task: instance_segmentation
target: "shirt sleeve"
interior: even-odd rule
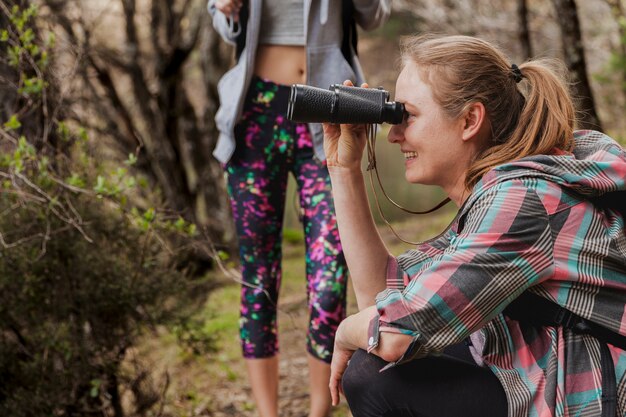
[[[398,282],[399,268],[407,274],[408,285],[390,287],[377,295],[376,304],[379,315],[370,322],[368,352],[377,346],[381,332],[395,332],[414,336],[411,345],[400,359],[384,368],[431,354],[438,354],[447,346],[460,342],[498,315],[508,304],[527,288],[546,279],[553,272],[552,237],[548,214],[535,191],[530,189],[519,180],[511,180],[493,186],[476,199],[464,217],[464,225],[458,234],[452,231],[446,236],[447,247],[428,246],[417,251],[409,251],[388,264],[388,282]]]
[[[218,10],[215,5],[215,0],[209,0],[207,4],[207,9],[212,18],[214,28],[220,35],[224,41],[232,45],[236,44],[235,40],[240,33],[241,32],[239,24],[228,17]]]

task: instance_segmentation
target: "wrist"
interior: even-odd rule
[[[339,165],[331,165],[327,165],[329,174],[333,177],[341,178],[362,177],[363,172],[362,171],[360,165],[349,166]]]
[[[354,323],[355,315],[352,315],[345,318],[340,324],[337,330],[335,343],[342,349],[349,350],[354,350],[358,349],[358,344],[354,339],[353,341],[354,336],[353,332],[354,328],[358,323]]]

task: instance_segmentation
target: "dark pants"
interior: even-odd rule
[[[476,365],[464,343],[447,349],[443,355],[419,359],[379,372],[387,363],[375,355],[359,350],[355,352],[343,377],[343,389],[352,413],[356,417],[507,417],[507,401],[500,382],[490,370]]]

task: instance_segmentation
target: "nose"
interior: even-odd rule
[[[399,143],[403,138],[403,129],[402,125],[392,125],[388,133],[387,140],[391,143]]]

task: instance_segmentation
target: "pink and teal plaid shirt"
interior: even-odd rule
[[[377,345],[380,331],[399,332],[413,336],[413,342],[402,358],[390,366],[441,352],[445,347],[470,338],[474,355],[478,363],[489,367],[500,380],[507,395],[510,417],[597,416],[601,414],[602,389],[599,341],[590,336],[581,336],[559,327],[532,327],[507,318],[500,313],[518,295],[527,289],[553,301],[581,316],[622,334],[626,334],[626,234],[623,215],[616,210],[592,204],[589,200],[611,192],[621,192],[620,199],[626,200],[626,152],[613,140],[596,131],[577,131],[575,152],[525,158],[496,168],[482,178],[448,230],[438,237],[388,261],[387,288],[376,299],[379,315],[370,325],[370,349]],[[626,355],[623,350],[609,345],[614,360],[618,385],[618,415],[626,416]]]

